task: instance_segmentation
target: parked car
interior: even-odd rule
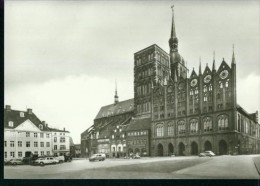
[[[201,153],[200,152],[199,157],[204,157],[208,156],[211,157],[216,155],[211,151],[206,151]]]
[[[9,162],[10,165],[22,165],[23,164],[23,160],[21,159],[11,159]]]
[[[29,156],[25,156],[22,161],[23,161],[24,164],[34,164],[34,161],[38,159],[38,157],[39,159],[38,154],[30,154]]]
[[[106,159],[106,155],[104,154],[93,154],[89,159],[89,161],[93,161],[97,160],[100,161],[104,161]]]
[[[65,161],[65,157],[63,156],[57,156],[55,157],[59,162],[60,163],[66,162]]]
[[[141,158],[139,154],[135,154],[131,157],[134,159],[140,159]]]
[[[39,165],[44,166],[46,164],[55,164],[59,163],[59,160],[54,157],[43,157],[39,158],[36,160],[34,162],[35,165]]]
[[[4,165],[8,165],[10,161],[11,160],[4,159]]]

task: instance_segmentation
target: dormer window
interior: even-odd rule
[[[9,121],[8,125],[9,127],[13,127],[13,121]]]
[[[39,126],[40,130],[43,130],[43,125],[40,124]]]
[[[20,117],[24,117],[24,112],[20,112]]]

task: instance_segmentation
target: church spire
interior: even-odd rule
[[[176,38],[175,24],[174,21],[174,5],[171,6],[172,10],[172,23],[171,34],[171,38]]]
[[[117,90],[117,82],[115,80],[115,94],[114,99],[115,97],[114,102],[115,104],[118,103],[118,99]]]
[[[172,10],[172,19],[171,32],[171,36],[169,40],[170,52],[170,53],[174,52],[178,52],[178,40],[176,36],[175,26],[174,19],[174,6],[175,5],[171,6]]]
[[[233,49],[232,60],[232,64],[236,64],[234,50],[234,43],[233,45]]]
[[[213,65],[212,70],[215,70],[215,50],[213,53]]]
[[[201,56],[199,59],[200,64],[199,65],[199,74],[201,75],[202,74],[201,69]]]

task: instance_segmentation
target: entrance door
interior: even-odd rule
[[[172,155],[174,151],[174,148],[171,142],[170,144],[169,142],[168,147],[168,155]]]
[[[191,155],[198,155],[198,144],[196,142],[192,142],[191,145]]]
[[[227,143],[223,140],[222,139],[219,143],[219,153],[220,155],[224,155],[227,154],[228,150]]]
[[[157,151],[158,149],[157,154],[159,156],[163,156],[163,145],[162,144],[158,144],[158,146]]]
[[[179,155],[184,156],[185,147],[183,143],[182,142],[178,144],[180,145],[178,146],[179,148]]]
[[[212,151],[212,146],[210,142],[208,141],[206,141],[204,145],[204,151]]]

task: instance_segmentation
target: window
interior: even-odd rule
[[[54,150],[57,150],[57,145],[54,145]]]
[[[54,137],[54,142],[57,142],[57,137]]]
[[[30,132],[26,132],[26,137],[30,137]]]
[[[60,145],[60,150],[65,150],[66,148],[66,146],[64,145]]]
[[[204,127],[204,132],[207,132],[212,131],[212,121],[210,117],[206,117],[206,119],[205,117],[203,121]]]
[[[34,142],[34,147],[38,147],[38,142]]]
[[[44,156],[44,151],[41,151],[41,156]]]
[[[227,115],[220,115],[218,118],[218,126],[219,130],[227,130],[228,128],[228,120]]]
[[[167,135],[169,136],[173,136],[174,134],[174,128],[173,124],[168,124],[167,129]]]
[[[197,119],[193,119],[191,120],[190,121],[190,133],[197,133],[198,131],[198,120]]]
[[[22,157],[22,152],[18,152],[18,157]]]
[[[50,147],[50,142],[46,142],[46,147]]]
[[[38,151],[33,151],[35,152],[33,153],[38,155]]]
[[[22,112],[20,112],[20,117],[24,117],[24,113]]]
[[[207,92],[207,86],[205,84],[204,87],[203,91],[206,92]]]
[[[212,85],[210,83],[209,87],[209,91],[212,91]]]
[[[36,133],[34,133],[34,137],[37,138],[38,136],[38,134]]]
[[[13,127],[13,121],[9,121],[8,123],[9,127]]]
[[[7,152],[4,152],[4,158],[7,158]]]
[[[157,125],[156,128],[156,136],[161,137],[159,136],[163,136],[163,125],[159,124],[161,125]]]
[[[10,152],[10,157],[15,158],[15,152]]]
[[[14,147],[14,141],[10,141],[10,147]]]
[[[43,147],[44,147],[44,142],[40,142],[40,146]]]
[[[219,82],[219,87],[222,88],[223,88],[223,84],[220,80]]]
[[[22,141],[18,141],[18,147],[22,147]]]
[[[39,127],[41,131],[43,129],[43,125],[40,124]]]
[[[178,124],[178,134],[185,134],[186,130],[185,129],[185,122],[183,121],[179,121]]]
[[[30,141],[27,141],[26,143],[26,147],[30,147]]]
[[[63,143],[65,142],[65,137],[60,137],[60,142]]]
[[[50,138],[50,134],[46,134],[46,138]]]
[[[43,138],[44,137],[44,133],[40,133],[40,138]]]
[[[229,85],[229,80],[228,78],[225,84],[225,87],[228,87]]]
[[[46,155],[50,155],[50,151],[45,152],[48,154]]]
[[[4,141],[4,145],[6,148],[7,144],[7,141]]]

